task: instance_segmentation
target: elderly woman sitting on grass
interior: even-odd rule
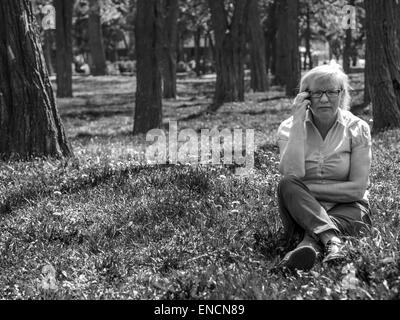
[[[278,130],[278,141],[280,152],[280,171],[284,176],[278,187],[279,209],[286,235],[290,240],[297,236],[304,238],[294,250],[287,253],[279,265],[291,269],[308,270],[312,268],[318,256],[322,254],[322,244],[325,255],[323,263],[344,258],[341,235],[356,236],[363,228],[371,225],[367,186],[369,182],[369,176],[371,161],[371,136],[368,124],[348,111],[350,101],[348,77],[336,63],[313,68],[301,79],[300,92],[293,103],[292,116],[281,124]]]

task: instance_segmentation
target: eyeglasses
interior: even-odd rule
[[[307,91],[313,99],[314,98],[321,98],[323,94],[326,94],[328,98],[335,98],[339,96],[339,94],[343,91],[340,89],[336,90],[332,90],[320,91],[311,92],[313,91]]]

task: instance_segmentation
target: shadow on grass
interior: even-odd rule
[[[133,166],[120,170],[113,170],[109,167],[97,168],[89,168],[85,174],[85,178],[80,177],[78,180],[72,179],[61,185],[59,189],[60,193],[67,193],[71,194],[83,190],[94,188],[113,179],[117,179],[121,181],[128,178],[130,174],[137,174],[143,171],[149,171],[149,176],[155,170],[168,166],[169,165],[160,165],[158,166]],[[0,215],[11,214],[14,210],[18,209],[31,202],[43,197],[50,196],[54,191],[52,185],[55,183],[56,179],[49,178],[47,182],[39,179],[22,186],[20,190],[10,193],[0,205]]]
[[[92,133],[87,131],[81,132],[80,132],[74,136],[68,138],[71,140],[83,140],[85,141],[90,140],[94,138],[102,139],[117,138],[122,138],[133,137],[133,131],[134,130],[130,129],[129,130],[125,130],[117,132],[106,134],[108,133]]]
[[[211,115],[215,115],[216,113],[209,110],[208,107],[206,109],[196,113],[188,115],[188,116],[178,119],[178,121],[188,121],[197,119],[203,117],[201,116]]]
[[[39,177],[21,186],[19,190],[11,192],[0,204],[0,217],[9,214],[25,205],[44,197],[50,197],[54,192],[54,186],[58,186],[57,190],[63,194],[72,194],[91,189],[103,184],[111,183],[116,186],[120,187],[124,185],[132,175],[136,176],[144,172],[151,185],[156,186],[160,184],[157,180],[157,171],[164,170],[170,168],[176,168],[177,166],[173,164],[161,164],[159,165],[132,165],[122,169],[114,169],[108,166],[96,167],[90,167],[77,178],[72,177],[61,183],[64,178],[57,173],[53,176],[45,177]],[[186,188],[194,192],[202,194],[206,193],[210,186],[208,178],[204,176],[201,170],[189,170],[189,174],[178,170],[175,174],[174,183],[180,188]],[[184,166],[178,166],[178,168],[187,168]],[[162,175],[162,180],[167,176]],[[171,180],[166,179],[167,183]]]
[[[117,116],[133,116],[133,110],[131,109],[122,109],[108,110],[104,110],[104,108],[99,108],[99,110],[83,110],[81,109],[74,112],[62,113],[61,116],[62,119],[73,119],[88,120],[88,121],[92,120],[96,120],[101,118]]]

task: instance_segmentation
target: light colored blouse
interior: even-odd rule
[[[350,161],[352,152],[358,148],[371,148],[372,142],[369,125],[363,120],[354,115],[350,112],[342,109],[338,109],[338,115],[337,119],[324,140],[312,121],[311,115],[308,109],[305,121],[305,131],[306,135],[305,150],[305,175],[301,180],[319,184],[328,183],[332,181],[348,181],[350,169]],[[282,122],[277,132],[277,139],[283,141],[288,141],[291,127],[293,122],[293,117]],[[333,207],[336,203],[319,201],[327,210]],[[368,189],[364,195],[363,199],[368,201]]]

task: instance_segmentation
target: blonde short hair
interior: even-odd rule
[[[332,61],[328,64],[319,66],[314,68],[306,73],[302,78],[300,84],[300,93],[310,89],[311,85],[312,84],[321,79],[331,79],[335,80],[339,83],[340,87],[343,91],[343,98],[340,107],[345,110],[349,110],[350,108],[351,97],[349,92],[351,89],[348,76],[344,72],[341,66],[334,61]]]

